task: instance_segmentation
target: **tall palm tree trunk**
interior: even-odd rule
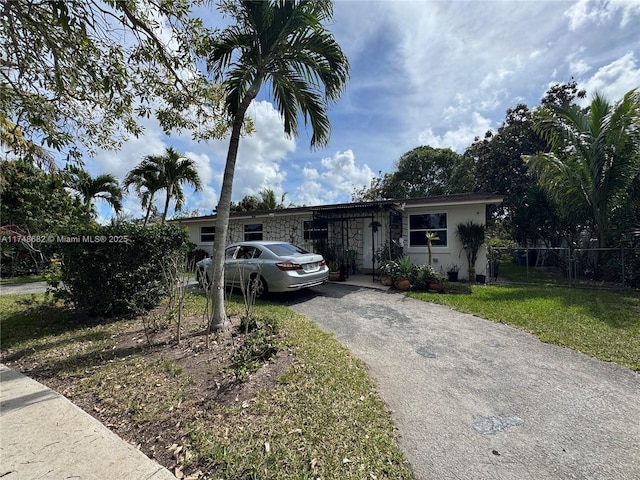
[[[143,223],[143,227],[145,227],[147,225],[149,217],[150,217],[151,210],[153,206],[154,195],[152,194],[149,199],[149,203],[147,207],[147,209]]]
[[[210,329],[216,331],[225,329],[226,315],[224,301],[224,265],[226,240],[228,236],[228,226],[231,208],[232,188],[239,144],[242,128],[246,111],[259,90],[262,81],[259,77],[248,91],[235,113],[230,140],[218,206],[216,212],[216,219],[213,258],[214,268],[212,282],[213,308]]]
[[[165,222],[169,206],[170,201],[173,195],[173,186],[169,185],[166,192],[166,196],[164,208],[161,220],[161,224],[165,225]]]

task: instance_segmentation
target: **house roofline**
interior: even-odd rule
[[[244,212],[231,212],[230,218],[234,219],[271,217],[280,216],[287,216],[298,213],[306,213],[352,210],[366,210],[370,211],[383,210],[402,210],[407,206],[435,206],[458,205],[482,203],[487,204],[501,204],[505,196],[486,193],[468,193],[466,194],[458,194],[415,198],[393,199],[324,205],[296,207],[279,209]],[[203,216],[173,219],[168,221],[184,224],[216,219],[217,214]]]

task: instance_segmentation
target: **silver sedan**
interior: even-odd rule
[[[250,285],[257,298],[263,297],[268,292],[284,292],[317,286],[326,283],[328,279],[329,270],[323,257],[318,254],[311,253],[300,247],[290,243],[273,241],[248,241],[232,244],[225,249],[225,282],[226,286],[239,287]],[[208,258],[196,263],[196,275],[201,286],[207,288],[210,284],[213,274],[213,260]]]

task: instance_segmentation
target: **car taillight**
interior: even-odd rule
[[[319,262],[319,267],[323,267],[327,265],[325,260],[323,258],[323,260]]]
[[[299,264],[291,262],[279,262],[275,265],[282,271],[287,271],[300,270],[304,268]]]

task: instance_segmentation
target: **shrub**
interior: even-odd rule
[[[62,277],[63,287],[56,290],[54,295],[65,299],[94,316],[129,316],[143,313],[158,305],[161,299],[172,286],[163,281],[167,269],[176,264],[175,257],[186,255],[188,233],[182,228],[175,225],[161,225],[146,227],[125,223],[113,226],[86,226],[58,244],[62,260]]]
[[[439,284],[443,283],[444,278],[441,274],[437,273],[431,265],[425,264],[413,266],[411,279],[411,282],[415,289],[420,290],[426,290],[430,284],[434,283]]]

